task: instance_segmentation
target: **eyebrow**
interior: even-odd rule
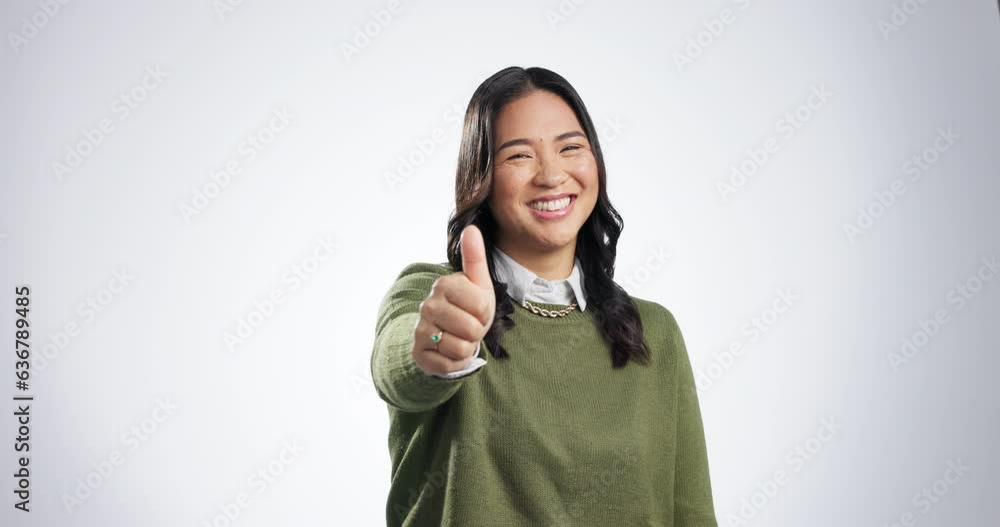
[[[508,141],[499,146],[495,152],[499,152],[505,148],[517,145],[530,145],[531,143],[528,139],[521,138]],[[585,134],[579,131],[568,131],[556,136],[555,141],[558,142],[573,137],[577,137],[577,136],[586,138]]]

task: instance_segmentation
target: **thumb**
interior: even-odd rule
[[[469,280],[480,287],[492,291],[493,285],[490,276],[486,259],[484,240],[478,227],[470,224],[462,232],[460,239],[462,262],[462,271]]]

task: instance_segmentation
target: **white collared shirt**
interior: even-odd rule
[[[586,297],[583,288],[582,267],[578,258],[574,258],[574,266],[568,278],[557,280],[547,280],[539,277],[498,248],[496,248],[493,263],[498,280],[507,284],[507,292],[513,301],[523,305],[525,300],[552,304],[569,305],[575,300],[581,312],[586,309]],[[480,357],[480,345],[473,359],[465,369],[435,376],[448,379],[452,379],[469,374],[486,364],[486,360]]]

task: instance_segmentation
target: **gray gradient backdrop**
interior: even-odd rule
[[[681,324],[699,383],[719,525],[830,526],[861,525],[981,526],[1000,524],[996,503],[1000,405],[996,392],[1000,277],[984,263],[999,256],[1000,25],[996,2],[986,0],[619,2],[265,2],[67,2],[3,2],[3,141],[0,246],[4,278],[0,321],[5,349],[13,350],[15,285],[31,286],[31,513],[14,510],[14,355],[8,350],[0,361],[0,524],[57,526],[382,525],[389,479],[387,408],[374,392],[368,368],[377,306],[396,274],[411,261],[443,262],[459,134],[457,120],[479,82],[507,65],[546,65],[574,82],[602,132],[611,198],[625,219],[616,277],[630,293],[668,306]]]

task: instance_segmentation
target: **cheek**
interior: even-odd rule
[[[497,171],[494,176],[493,192],[490,199],[495,206],[504,209],[510,208],[518,201],[518,188],[516,176],[510,173]]]
[[[521,163],[519,164],[504,165],[494,170],[494,180],[496,185],[503,185],[509,188],[524,184],[524,182],[530,180],[534,172],[532,165],[529,163]]]
[[[574,160],[572,168],[573,172],[581,183],[588,186],[596,188],[598,181],[598,172],[595,159],[591,156],[587,156],[577,160]]]

